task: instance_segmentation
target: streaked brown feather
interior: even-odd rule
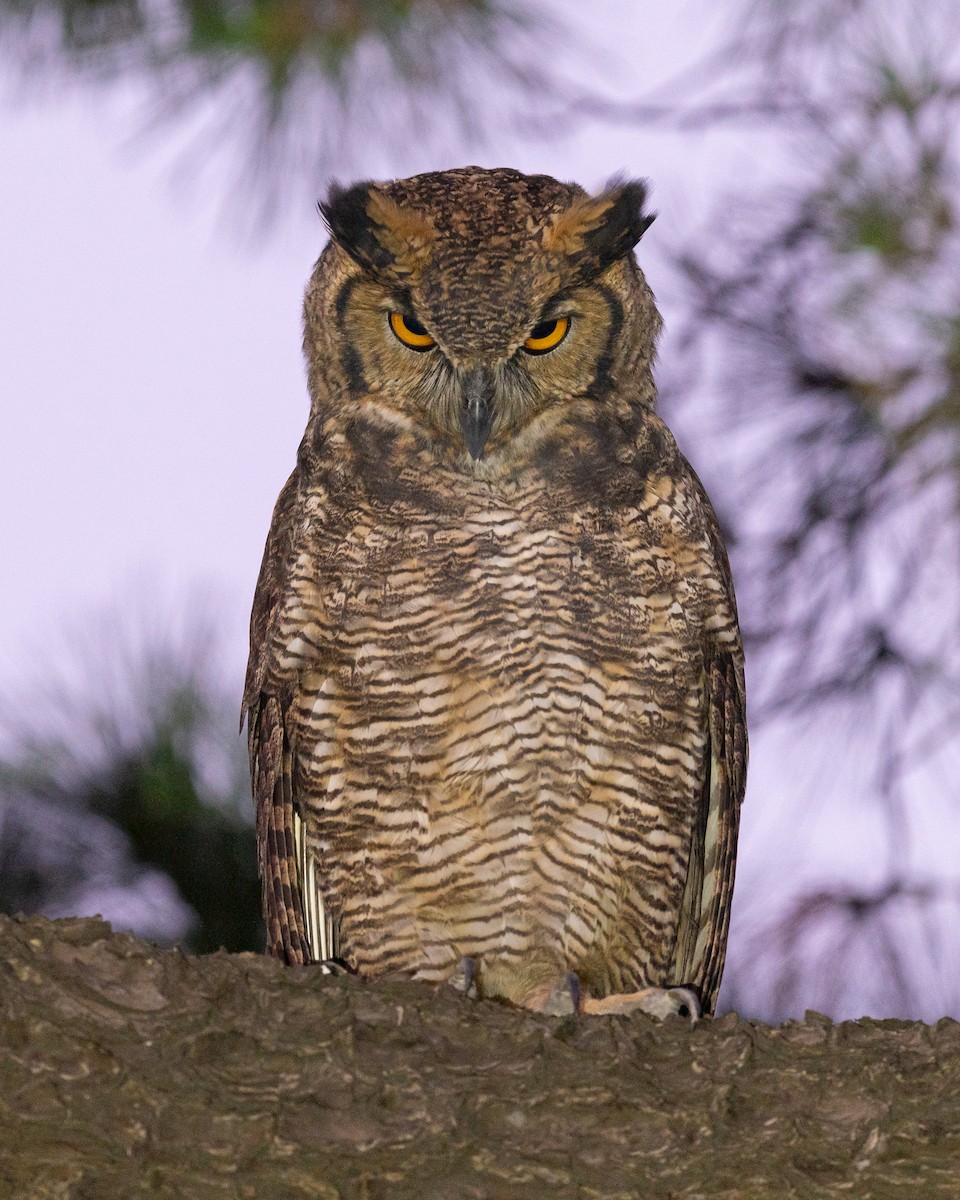
[[[744,791],[747,749],[742,679],[730,652],[719,652],[710,661],[707,676],[707,714],[710,736],[700,815],[695,829],[674,969],[675,983],[691,983],[698,989],[705,1014],[714,1012],[724,965],[734,882],[740,809]]]
[[[268,952],[291,965],[308,963],[311,959],[306,937],[293,826],[292,758],[280,705],[275,698],[261,697],[260,702],[251,710],[249,738],[261,880]]]
[[[285,707],[278,697],[263,693],[266,662],[262,650],[279,607],[286,564],[291,545],[293,526],[292,514],[298,499],[299,472],[292,472],[277,500],[264,554],[251,617],[251,649],[244,687],[244,708],[248,721],[248,744],[255,808],[259,867],[268,952],[292,965],[309,962],[293,835],[293,762],[285,720]]]

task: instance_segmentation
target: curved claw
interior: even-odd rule
[[[328,958],[316,962],[311,965],[321,973],[331,975],[355,975],[359,972],[345,960],[341,958]]]
[[[562,976],[553,985],[543,1000],[542,1005],[537,1005],[538,1010],[546,1015],[559,1016],[578,1015],[582,1010],[583,997],[581,984],[578,975],[571,971]]]
[[[478,964],[474,958],[468,956],[461,959],[447,982],[451,986],[465,995],[467,999],[476,1000],[480,996],[478,970]]]

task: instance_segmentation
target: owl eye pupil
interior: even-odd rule
[[[555,319],[542,322],[535,326],[531,332],[530,336],[530,340],[540,340],[548,338],[559,322]]]
[[[407,316],[403,318],[407,330],[417,336],[427,336],[427,331],[423,324],[412,317]]]

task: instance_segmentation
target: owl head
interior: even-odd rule
[[[652,402],[650,368],[660,322],[651,293],[633,257],[633,248],[654,218],[644,213],[644,183],[615,181],[597,196],[543,175],[528,176],[512,170],[469,167],[385,183],[363,182],[347,188],[335,187],[320,207],[332,239],[317,264],[306,298],[304,343],[315,410],[364,411],[365,417],[408,429],[470,468],[528,451],[575,408]]]

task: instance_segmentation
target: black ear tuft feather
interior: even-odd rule
[[[332,184],[328,197],[318,205],[322,217],[333,239],[360,264],[377,270],[389,267],[394,257],[384,246],[377,235],[378,226],[368,213],[371,194],[376,184],[370,181],[364,181],[345,188],[336,183]]]
[[[601,222],[596,228],[585,233],[584,240],[587,253],[596,262],[598,269],[602,270],[631,251],[655,218],[656,214],[644,214],[643,208],[647,195],[647,187],[642,181],[635,180],[613,185],[606,191],[610,201],[609,207],[604,211]]]
[[[594,196],[581,194],[574,199],[569,208],[559,214],[545,234],[545,246],[563,256],[573,280],[583,283],[593,278],[615,262],[627,256],[654,219],[654,214],[644,214],[643,209],[648,189],[643,181],[636,180],[624,182],[613,180],[601,194]]]

